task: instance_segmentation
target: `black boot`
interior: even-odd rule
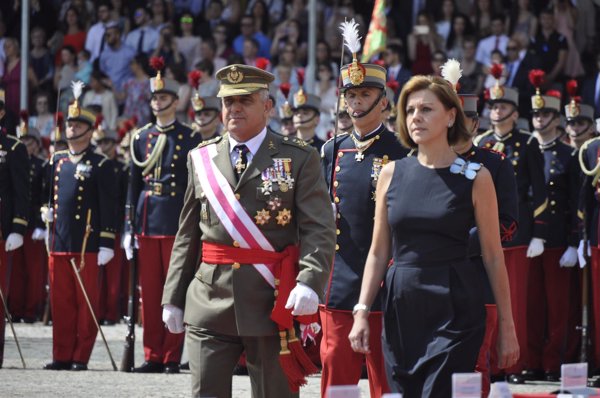
[[[163,373],[164,371],[164,365],[161,363],[150,361],[145,361],[140,367],[132,369],[134,373]]]
[[[48,370],[70,370],[72,366],[72,362],[60,361],[53,361],[44,365],[43,369]]]

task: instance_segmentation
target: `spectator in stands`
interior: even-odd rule
[[[209,59],[205,58],[194,66],[194,67],[202,73],[198,89],[198,93],[200,97],[207,97],[216,96],[218,92],[219,88],[219,83],[214,77],[215,70],[215,66]]]
[[[142,126],[151,121],[151,110],[149,106],[151,95],[149,83],[149,77],[151,74],[149,70],[148,57],[143,54],[137,54],[131,62],[130,66],[133,76],[124,83],[123,87],[123,91],[118,98],[119,102],[124,102],[123,114],[124,118],[129,119],[135,116],[138,120],[138,125]]]
[[[52,89],[54,73],[54,60],[50,52],[46,46],[46,33],[42,27],[34,27],[31,32],[31,39],[32,47],[30,51],[30,64],[35,74],[38,84],[38,89],[50,90]]]
[[[224,35],[228,34],[227,30],[227,26],[226,22],[222,19],[223,9],[223,5],[221,0],[210,0],[209,5],[205,8],[202,19],[199,26],[199,33],[203,40],[214,35],[215,30],[223,26],[226,31]],[[226,58],[230,55],[228,54],[223,58]]]
[[[324,38],[329,45],[332,53],[332,57],[339,62],[342,45],[342,36],[339,29],[340,24],[346,20],[349,21],[354,18],[358,26],[359,36],[366,37],[366,33],[367,26],[362,16],[356,13],[351,0],[341,0],[339,4],[334,3],[331,14],[327,20],[324,29]],[[300,0],[293,0],[291,5],[288,9],[287,18],[297,20],[302,28],[301,32],[308,32],[308,15],[305,3]]]
[[[5,91],[5,108],[17,116],[20,110],[20,100],[21,96],[20,92],[21,76],[21,63],[19,42],[11,37],[4,39],[4,53],[6,57],[4,68],[5,72],[0,82]],[[31,67],[28,67],[27,76],[31,87],[34,88],[37,86],[37,80],[35,73]]]
[[[453,17],[455,16],[455,5],[453,0],[443,0],[441,3],[441,14],[438,19],[436,23],[436,30],[439,35],[443,38],[444,45],[447,45],[448,37],[449,37],[453,21]]]
[[[172,64],[177,64],[184,67],[185,63],[185,59],[179,50],[175,40],[171,24],[165,24],[160,31],[158,44],[152,55],[155,56],[164,57],[165,65]]]
[[[523,32],[514,33],[507,45],[506,68],[506,85],[518,89],[519,95],[519,105],[518,109],[520,115],[529,115],[531,110],[531,97],[534,93],[534,89],[529,80],[528,76],[530,70],[539,68],[540,66],[536,55],[528,50],[529,39]]]
[[[115,21],[107,25],[105,37],[106,44],[104,50],[101,55],[99,64],[100,70],[106,74],[110,79],[112,86],[113,93],[120,93],[123,89],[123,83],[133,76],[130,67],[131,62],[135,55],[135,51],[121,41],[121,34],[119,26]]]
[[[191,14],[195,18],[200,17],[208,5],[208,2],[204,0],[171,0],[172,5],[175,18],[180,18],[183,14],[187,13]]]
[[[165,0],[152,0],[150,5],[152,17],[151,26],[156,30],[160,32],[164,25],[168,23],[171,19],[168,13],[168,8],[166,4]]]
[[[453,58],[459,60],[463,59],[463,44],[465,37],[473,35],[473,29],[470,21],[465,14],[456,14],[452,21],[452,25],[446,44],[446,53],[449,58]]]
[[[326,113],[328,117],[334,108],[335,109],[337,102],[337,86],[333,76],[333,72],[329,63],[322,63],[317,65],[316,82],[314,94],[321,99],[321,103],[320,110],[322,114]],[[327,117],[327,122],[329,123],[332,121]]]
[[[384,53],[384,60],[387,71],[387,81],[394,81],[398,82],[399,86],[394,102],[396,102],[400,91],[405,83],[411,78],[412,74],[409,68],[406,68],[404,50],[400,44],[389,44]]]
[[[476,39],[472,36],[464,38],[463,45],[463,56],[461,61],[462,75],[460,82],[460,93],[473,94],[479,96],[483,93],[483,84],[485,76],[483,65],[475,60],[476,49]]]
[[[130,16],[130,12],[128,7],[123,0],[110,0],[112,7],[110,14],[110,20],[117,22],[122,33],[124,37],[129,33],[131,28],[129,14]]]
[[[168,63],[167,62],[165,70],[165,77],[174,80],[179,84],[178,95],[178,101],[176,109],[176,119],[182,123],[189,123],[188,109],[190,108],[190,100],[194,90],[188,83],[187,75],[184,69],[184,66],[180,64]]]
[[[270,21],[274,25],[282,21],[285,15],[285,0],[250,0],[247,5],[246,10],[246,14],[251,14],[255,4],[259,2],[263,2],[264,3],[268,13]]]
[[[433,53],[431,60],[431,68],[433,71],[433,75],[437,76],[441,76],[441,67],[447,60],[446,54],[441,50],[438,50]]]
[[[307,53],[307,42],[301,37],[300,26],[299,22],[297,20],[289,19],[280,24],[276,29],[270,51],[272,57],[275,59],[279,53],[286,45],[290,45],[295,48],[296,58],[302,64],[305,62]]]
[[[66,114],[69,103],[73,100],[72,91],[70,86],[77,71],[77,59],[75,49],[71,46],[64,46],[61,51],[61,60],[62,65],[56,68],[54,79],[54,89],[59,92],[59,103],[58,110]]]
[[[258,57],[259,45],[258,41],[252,38],[245,38],[244,41],[243,50],[244,64],[254,66],[256,66],[256,61]]]
[[[100,53],[105,49],[105,36],[106,26],[110,20],[110,12],[112,5],[106,1],[99,4],[97,11],[98,22],[92,26],[87,33],[85,48],[91,53],[91,61],[94,62],[100,57]]]
[[[408,57],[412,64],[411,68],[413,75],[420,74],[427,75],[433,72],[431,65],[432,54],[442,48],[442,40],[435,30],[435,26],[426,12],[419,12],[417,16],[417,23],[408,37]]]
[[[221,23],[216,26],[212,36],[215,41],[216,47],[216,57],[221,58],[226,60],[234,53],[233,49],[229,44],[229,30],[226,24]]]
[[[125,44],[136,51],[136,54],[143,53],[147,55],[151,54],[156,48],[158,44],[159,34],[157,30],[151,25],[151,18],[147,9],[143,7],[139,7],[134,10],[133,19],[135,28],[126,35]]]
[[[95,8],[93,0],[63,0],[59,13],[58,18],[60,20],[65,20],[68,9],[75,8],[81,22],[83,26],[83,30],[87,31],[90,26],[92,18],[95,13]]]
[[[492,34],[491,28],[492,18],[496,14],[492,0],[475,0],[473,3],[473,10],[471,14],[471,21],[478,38],[479,39],[486,37]]]
[[[270,59],[271,40],[263,33],[255,30],[255,18],[251,15],[246,15],[242,17],[240,24],[241,34],[234,39],[233,45],[233,49],[238,55],[243,55],[244,45],[245,40],[250,38],[255,40],[259,44],[258,57],[262,57]]]
[[[71,46],[78,53],[83,50],[86,42],[87,33],[85,29],[84,23],[80,16],[78,9],[75,7],[69,7],[64,14],[65,16],[59,29],[54,33],[49,42],[52,50],[56,54],[54,61],[57,66],[61,63],[61,49],[65,46]]]
[[[271,31],[272,25],[266,4],[263,0],[256,0],[251,8],[249,8],[249,12],[247,12],[248,15],[252,15],[254,17],[255,25],[255,30],[261,32],[271,38]]]
[[[114,93],[105,86],[104,81],[108,78],[104,73],[98,70],[92,72],[90,80],[90,89],[83,95],[82,106],[85,107],[96,106],[100,111],[104,117],[105,125],[111,130],[116,130],[118,112],[116,100]]]
[[[3,76],[5,69],[4,70],[6,57],[4,51],[4,43],[6,39],[4,36],[5,36],[6,30],[6,25],[3,19],[1,13],[0,16],[0,78]]]
[[[584,73],[580,54],[577,48],[574,37],[575,31],[575,27],[577,23],[577,10],[574,5],[573,6],[569,0],[553,0],[554,18],[556,31],[563,35],[567,42],[568,48],[566,61],[564,69],[564,74],[570,78],[576,78],[582,76]]]
[[[185,13],[180,16],[179,22],[180,36],[175,37],[175,41],[178,49],[181,52],[185,59],[185,71],[189,71],[192,70],[193,66],[202,59],[201,54],[201,43],[202,41],[200,37],[195,35],[193,31],[194,25],[194,19],[191,13]]]
[[[93,67],[90,61],[90,54],[88,50],[84,49],[77,54],[77,72],[75,73],[74,80],[78,80],[83,81],[87,85],[89,84]]]
[[[555,28],[554,12],[550,9],[545,9],[540,12],[539,18],[540,24],[537,35],[532,40],[531,48],[536,53],[539,58],[541,68],[546,72],[546,81],[545,88],[551,87],[555,82],[559,82],[563,80],[565,67],[567,59],[568,47],[566,38],[558,32]]]
[[[294,46],[288,43],[280,52],[277,65],[273,70],[275,77],[274,85],[278,86],[282,83],[286,82],[292,84],[291,92],[295,92],[298,87],[297,71],[300,66]]]
[[[222,17],[223,21],[231,25],[235,25],[239,24],[242,13],[241,1],[237,0],[221,0],[223,7]]]
[[[322,63],[329,63],[334,71],[334,76],[337,80],[339,73],[338,68],[339,68],[338,64],[332,59],[331,50],[327,41],[319,40],[316,45],[316,60],[317,64]]]
[[[491,35],[488,36],[480,40],[477,47],[476,58],[477,61],[486,66],[491,65],[491,55],[493,51],[500,51],[503,56],[506,54],[506,48],[508,41],[508,37],[505,33],[505,26],[504,17],[499,14],[492,16],[491,25]]]
[[[54,127],[54,116],[50,111],[50,95],[45,91],[39,91],[34,97],[34,101],[33,101],[35,112],[29,119],[29,127],[37,129],[39,132],[41,137],[46,137],[51,138]]]
[[[598,54],[594,57],[595,63],[595,67],[593,73],[584,80],[583,85],[581,92],[582,96],[582,102],[590,105],[594,107],[594,118],[600,118],[600,89],[599,91],[600,83],[600,54]]]
[[[199,60],[210,62],[213,66],[213,70],[218,70],[227,65],[227,61],[224,58],[216,56],[217,48],[215,41],[212,37],[207,38],[209,39],[205,39],[201,42],[200,51],[200,55]]]
[[[527,35],[527,37],[534,37],[537,32],[538,22],[537,17],[533,14],[529,0],[517,0],[512,2],[512,4],[509,16],[509,27],[508,31],[511,36],[515,33],[521,32]]]

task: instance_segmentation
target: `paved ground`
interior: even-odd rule
[[[89,365],[90,370],[86,372],[56,371],[42,371],[42,365],[51,360],[52,346],[52,328],[37,324],[15,324],[16,331],[26,361],[27,369],[22,369],[20,358],[10,330],[7,324],[4,366],[0,371],[0,397],[7,397],[186,397],[190,396],[190,376],[188,371],[178,375],[164,375],[160,374],[146,375],[117,372],[112,371],[110,360],[99,334]],[[121,358],[126,330],[125,325],[102,327],[118,368]],[[233,397],[247,398],[251,396],[249,378],[244,376],[234,376]],[[514,391],[524,392],[551,391],[558,389],[558,383],[546,383],[513,387]],[[309,383],[301,392],[302,397],[319,398],[319,376],[309,377]],[[141,345],[141,328],[136,330],[136,365],[143,363],[143,353]],[[368,385],[366,380],[360,380],[360,385],[363,397],[368,397]]]

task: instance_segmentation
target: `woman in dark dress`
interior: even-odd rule
[[[482,276],[467,258],[468,231],[477,224],[486,269],[498,307],[498,349],[499,366],[503,368],[515,363],[519,356],[510,303],[509,288],[499,234],[497,202],[490,172],[479,164],[466,162],[453,151],[452,146],[467,133],[464,116],[459,98],[447,82],[441,78],[429,76],[415,76],[404,86],[398,105],[400,139],[405,146],[418,149],[418,155],[390,163],[382,170],[377,187],[377,199],[373,239],[365,269],[359,301],[354,310],[354,325],[349,338],[354,351],[365,353],[369,351],[368,309],[385,277],[385,290],[383,348],[388,381],[393,391],[401,392],[407,397],[451,397],[451,374],[474,370],[485,327],[484,303],[482,297]],[[393,264],[388,269],[389,257],[393,257]]]

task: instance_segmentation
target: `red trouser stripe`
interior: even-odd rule
[[[322,365],[321,386],[321,396],[325,396],[328,386],[358,384],[361,374],[363,364],[366,359],[370,391],[370,397],[380,397],[390,391],[387,381],[381,345],[382,327],[382,315],[379,313],[369,314],[369,321],[370,332],[369,345],[371,353],[367,355],[356,353],[352,350],[348,339],[353,323],[353,317],[350,312],[330,311],[321,306],[320,313],[323,336],[321,342],[321,361]]]

